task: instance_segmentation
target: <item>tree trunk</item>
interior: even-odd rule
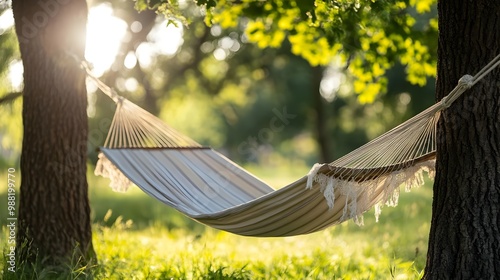
[[[314,121],[316,129],[316,140],[318,144],[319,148],[319,162],[327,163],[332,161],[332,156],[331,147],[332,143],[329,136],[326,122],[327,118],[324,106],[324,100],[320,93],[320,89],[323,73],[324,68],[319,66],[311,67],[311,83],[312,87],[313,101],[315,112],[315,119]]]
[[[70,53],[83,58],[85,43],[87,8],[85,0],[59,0],[39,1],[16,0],[12,3],[15,20],[15,25],[24,67],[24,85],[23,116],[24,134],[21,158],[21,186],[17,251],[20,257],[31,262],[35,257],[45,263],[58,264],[76,260],[83,261],[93,259],[93,249],[91,239],[90,212],[86,174],[87,135],[88,131],[86,110],[87,100],[84,74],[75,59],[68,55]]]
[[[449,108],[444,111],[438,125],[437,172],[434,187],[433,209],[426,269],[424,279],[497,279],[500,275],[500,81],[500,69],[496,69],[464,94]],[[480,0],[470,1],[440,0],[438,4],[439,23],[438,73],[436,99],[441,99],[455,86],[459,78],[465,74],[474,74],[500,52],[500,0]]]

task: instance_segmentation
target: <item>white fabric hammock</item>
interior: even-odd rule
[[[246,236],[287,236],[311,233],[350,219],[362,224],[361,214],[375,206],[377,219],[382,205],[396,206],[401,184],[408,191],[413,187],[422,185],[424,171],[433,179],[435,161],[436,126],[441,110],[445,109],[465,91],[500,64],[500,54],[474,77],[466,75],[460,79],[456,88],[442,100],[409,120],[332,163],[314,165],[309,174],[282,188],[275,190],[222,155],[212,149],[203,147],[188,137],[176,131],[151,114],[126,99],[122,98],[92,75],[89,68],[83,64],[89,75],[105,93],[117,102],[117,109],[105,144],[99,157],[95,173],[111,179],[111,186],[117,191],[125,191],[131,181],[148,194],[193,219],[215,228]]]

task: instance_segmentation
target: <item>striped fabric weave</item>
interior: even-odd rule
[[[322,192],[306,188],[308,177],[306,176],[278,190],[275,190],[222,155],[209,148],[180,149],[176,148],[127,148],[113,149],[103,148],[102,152],[116,167],[146,193],[192,218],[209,226],[241,235],[266,237],[287,236],[311,233],[352,218],[357,217],[391,194],[402,182],[387,180],[390,176],[369,182],[371,189],[356,183],[349,184],[350,193],[338,185],[334,206],[330,207]],[[321,183],[313,182],[313,189],[321,189]],[[324,168],[317,173],[328,173],[330,169]]]

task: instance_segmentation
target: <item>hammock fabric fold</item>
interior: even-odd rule
[[[423,173],[433,179],[436,153],[436,125],[442,111],[448,107],[465,91],[500,64],[500,54],[472,78],[469,74],[462,77],[450,94],[431,107],[405,122],[332,163],[314,165],[307,175],[288,185],[276,190],[211,148],[206,148],[180,133],[138,106],[118,95],[94,76],[86,64],[82,64],[91,79],[95,81],[101,90],[118,104],[111,127],[97,164],[95,174],[111,178],[111,186],[117,191],[125,191],[132,182],[148,194],[200,223],[219,229],[246,236],[287,236],[311,233],[350,219],[362,224],[362,214],[374,206],[377,219],[383,205],[396,206],[401,185],[407,191],[424,183]]]

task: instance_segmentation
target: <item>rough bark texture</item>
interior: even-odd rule
[[[432,219],[425,279],[498,279],[500,275],[500,81],[500,69],[497,69],[467,92],[445,111],[438,125],[437,172],[435,181]],[[454,87],[461,76],[468,73],[473,75],[500,52],[500,0],[476,0],[472,1],[440,0],[438,4],[439,20],[438,76],[436,98],[440,99]]]
[[[18,36],[24,68],[24,84],[23,116],[24,134],[21,161],[21,186],[17,250],[22,258],[34,258],[37,254],[37,260],[55,264],[81,257],[88,260],[93,256],[91,237],[90,212],[86,176],[87,130],[88,132],[86,110],[87,100],[84,74],[76,61],[68,56],[67,51],[83,58],[85,43],[87,8],[85,0],[60,0],[38,1],[16,0],[13,3],[16,31]]]

